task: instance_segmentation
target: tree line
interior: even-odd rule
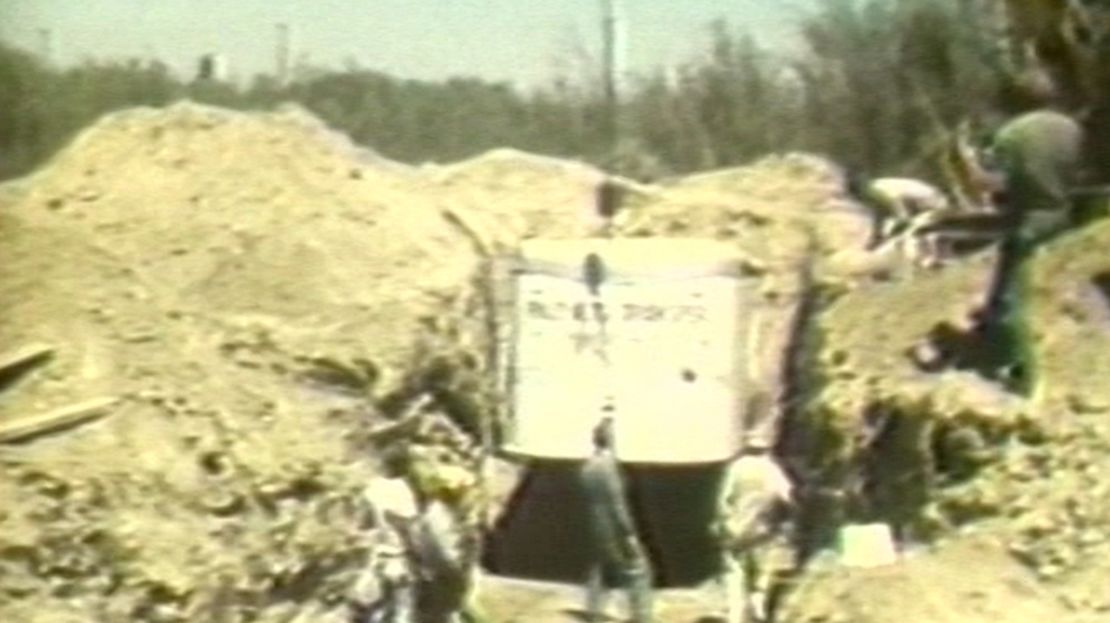
[[[864,174],[937,176],[945,138],[963,121],[983,135],[1001,119],[1032,106],[1022,87],[1040,69],[1063,75],[1078,61],[1031,54],[1021,40],[1021,16],[1014,7],[1080,4],[1092,22],[1107,10],[1102,2],[1035,0],[827,0],[799,22],[799,47],[787,52],[760,46],[753,37],[720,19],[708,26],[702,53],[678,67],[635,75],[628,81],[617,108],[620,141],[613,145],[605,131],[608,111],[600,68],[562,77],[526,93],[507,84],[462,77],[438,82],[405,79],[364,69],[301,68],[285,85],[268,75],[258,75],[247,85],[179,78],[159,61],[97,61],[63,69],[50,67],[30,53],[0,46],[0,178],[19,177],[42,163],[77,132],[107,112],[137,105],[164,106],[183,98],[239,109],[269,109],[289,101],[303,105],[334,127],[388,157],[407,162],[456,161],[495,147],[512,147],[544,154],[583,159],[622,173],[646,179],[744,163],[769,153],[796,150],[821,154]],[[1100,39],[1088,32],[1092,54],[1084,66],[1087,89],[1078,97],[1097,138],[1108,115],[1110,80],[1101,80],[1104,54]],[[1062,81],[1065,88],[1081,91],[1080,80]],[[1031,19],[1062,21],[1063,13]]]

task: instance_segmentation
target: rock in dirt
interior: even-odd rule
[[[0,424],[0,443],[9,443],[25,441],[35,437],[48,434],[102,417],[118,400],[114,398],[98,398],[67,406],[42,414],[9,420]]]

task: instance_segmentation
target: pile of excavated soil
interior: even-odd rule
[[[339,616],[340,599],[367,551],[351,501],[373,467],[351,442],[352,433],[373,423],[379,399],[397,391],[414,365],[416,333],[450,315],[477,258],[407,169],[353,149],[303,114],[248,115],[184,104],[165,111],[135,110],[108,117],[85,133],[44,171],[23,182],[0,214],[0,345],[46,344],[55,355],[0,395],[0,425],[106,396],[118,401],[101,421],[0,449],[0,619],[14,621],[247,620],[289,620],[291,614]]]
[[[529,154],[509,149],[498,149],[460,163],[425,169],[426,174],[442,193],[443,205],[475,231],[492,251],[508,250],[521,239],[540,237],[550,238],[577,237],[589,234],[602,223],[595,211],[596,188],[605,177],[603,172],[585,164]]]
[[[861,207],[845,198],[843,172],[825,160],[802,154],[767,157],[751,166],[704,173],[676,180],[664,187],[666,200],[659,205],[647,205],[625,222],[622,231],[630,236],[705,236],[734,241],[744,253],[773,269],[789,269],[811,255],[826,258],[839,252],[864,247],[869,234],[870,220]]]
[[[1037,572],[1073,608],[1110,617],[1110,600],[1102,589],[1110,573],[1110,483],[1103,476],[1110,468],[1110,385],[1102,381],[1110,363],[1110,290],[1105,278],[1110,272],[1110,260],[1103,251],[1110,240],[1110,223],[1103,221],[1057,240],[1038,253],[1033,266],[1033,297],[1029,309],[1040,376],[1031,411],[1043,434],[1011,447],[995,470],[982,475],[972,489],[995,502],[992,510],[1008,518],[1005,528],[1011,552]]]
[[[1031,298],[1027,306],[1038,375],[1031,398],[1019,397],[969,371],[924,372],[912,363],[908,351],[940,322],[960,323],[982,301],[989,274],[989,253],[913,281],[869,285],[836,299],[823,309],[815,321],[814,386],[807,416],[828,430],[822,468],[845,481],[859,465],[871,464],[870,507],[850,519],[887,521],[906,527],[911,539],[941,535],[924,556],[890,573],[904,579],[879,582],[877,574],[830,571],[809,584],[836,586],[847,601],[838,602],[817,588],[800,591],[791,605],[799,620],[875,622],[891,620],[1032,620],[1045,616],[1101,621],[1110,615],[1110,602],[1102,589],[1110,572],[1110,489],[1102,475],[1110,468],[1110,386],[1101,380],[1110,361],[1110,299],[1105,276],[1110,273],[1110,262],[1101,251],[1110,240],[1110,223],[1098,222],[1043,246],[1033,260]],[[992,559],[1022,568],[1046,603],[1033,608],[1008,587],[976,571],[975,585],[959,583],[975,568]],[[860,434],[886,417],[886,438],[865,443]],[[963,533],[990,535],[969,551]],[[847,619],[821,618],[818,614],[851,611]],[[947,585],[938,578],[949,573],[959,581]],[[1000,579],[1019,572],[998,569]],[[921,595],[931,596],[919,609]]]

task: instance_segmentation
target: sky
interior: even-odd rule
[[[48,28],[52,36],[52,61],[65,66],[85,59],[160,58],[182,77],[191,76],[202,53],[219,53],[225,58],[231,77],[247,78],[259,72],[274,72],[278,21],[291,25],[294,58],[306,58],[312,64],[338,68],[351,59],[360,67],[409,78],[438,80],[452,76],[471,76],[529,86],[545,85],[577,50],[596,52],[600,45],[600,0],[0,0],[0,40],[34,52],[42,49],[40,30]],[[681,63],[704,49],[710,20],[721,16],[754,34],[764,43],[776,46],[790,43],[798,17],[820,0],[618,0],[623,15],[624,69],[635,72]]]

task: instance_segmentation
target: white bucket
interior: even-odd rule
[[[893,564],[899,559],[890,527],[886,524],[881,523],[850,525],[841,528],[839,535],[839,557],[842,566],[867,568]]]

